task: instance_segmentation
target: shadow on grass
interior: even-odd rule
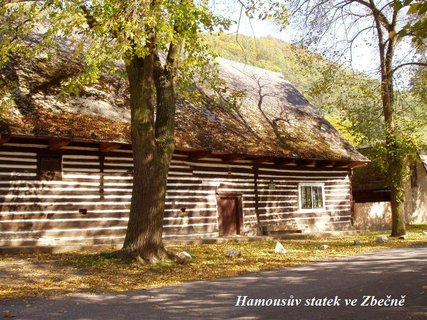
[[[206,282],[200,281],[155,289],[130,291],[118,294],[78,295],[53,297],[48,300],[26,300],[31,306],[26,308],[18,301],[0,302],[0,307],[9,308],[21,319],[41,319],[52,318],[60,310],[66,310],[61,319],[209,319],[321,319],[336,319],[340,318],[357,319],[421,319],[427,308],[423,286],[427,285],[427,246],[423,245],[417,248],[402,248],[378,251],[368,254],[330,261],[314,263],[293,268],[285,268],[269,271],[247,273],[238,277],[217,279]],[[374,296],[378,299],[389,297],[399,299],[405,295],[405,304],[401,307],[381,307],[377,306],[363,307],[345,307],[344,303],[338,307],[330,308],[311,308],[302,306],[284,307],[235,307],[238,296],[259,299],[288,299],[292,296],[299,299],[332,297],[361,299],[366,295]],[[220,268],[226,268],[230,266],[225,264]],[[186,270],[191,271],[191,266]]]
[[[396,246],[407,246],[414,243],[410,241],[392,240],[384,244],[375,242],[376,235],[385,233],[381,231],[341,238],[333,238],[301,240],[281,240],[288,252],[282,256],[274,253],[275,241],[241,242],[218,244],[209,244],[185,246],[171,246],[170,249],[177,251],[187,250],[194,257],[189,265],[180,265],[170,261],[163,262],[156,265],[142,265],[130,259],[127,255],[123,256],[120,251],[25,255],[10,257],[0,260],[0,279],[4,284],[4,290],[0,290],[0,297],[13,296],[28,296],[75,292],[116,292],[162,286],[195,280],[202,280],[233,276],[261,270],[268,270],[305,264],[315,261],[325,261],[345,256],[346,260],[351,261],[352,255],[374,250],[389,248]],[[418,241],[427,237],[421,234],[427,228],[426,224],[410,227],[411,236]],[[230,259],[224,256],[233,247],[237,248],[242,252],[242,256]],[[353,246],[354,239],[359,239],[363,242],[361,246]],[[320,244],[327,244],[331,246],[326,250],[320,250]]]

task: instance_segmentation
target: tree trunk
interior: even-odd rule
[[[392,237],[396,237],[407,234],[406,233],[406,229],[404,215],[404,204],[399,198],[399,191],[392,188],[391,193],[391,200],[392,222],[392,230],[391,235]]]
[[[139,260],[153,263],[168,256],[162,242],[163,222],[168,171],[173,151],[173,139],[171,147],[170,142],[165,143],[158,143],[156,136],[155,118],[154,116],[156,108],[155,100],[156,96],[153,76],[154,64],[154,55],[150,54],[144,58],[134,56],[126,66],[130,86],[131,108],[131,128],[134,171],[132,197],[128,226],[123,249]]]
[[[395,122],[393,72],[392,64],[396,42],[396,38],[390,31],[395,29],[396,10],[393,16],[393,21],[389,24],[382,20],[374,9],[373,13],[378,33],[378,41],[380,57],[381,85],[381,93],[383,112],[385,124],[385,133],[387,156],[386,154],[388,183],[391,193],[392,229],[391,236],[398,236],[406,234],[403,211],[404,203],[404,175],[405,157],[401,155],[400,149],[401,147],[396,136],[397,132]],[[381,27],[381,23],[389,32],[385,33]]]
[[[389,152],[389,164],[388,168],[389,174],[390,197],[392,217],[392,228],[391,237],[397,237],[406,234],[406,231],[404,215],[404,189],[405,179],[403,175],[405,163],[405,159],[401,157],[392,157],[393,152]]]

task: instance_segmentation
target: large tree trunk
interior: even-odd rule
[[[384,25],[386,22],[382,20],[378,12],[374,10],[373,12],[378,34],[378,41],[380,57],[381,85],[381,93],[383,112],[385,123],[385,129],[387,154],[386,158],[388,183],[391,193],[392,231],[391,236],[400,236],[406,233],[403,213],[404,201],[403,193],[404,183],[404,175],[405,157],[401,155],[400,148],[401,147],[396,136],[397,132],[395,122],[393,72],[392,64],[397,37],[390,32],[384,32],[381,27],[381,23],[388,31],[394,30],[397,12],[395,11],[391,24]]]
[[[392,230],[391,235],[392,237],[396,237],[401,236],[406,234],[406,229],[404,215],[404,204],[400,199],[399,191],[392,188],[391,193],[391,200],[392,222]]]
[[[404,178],[405,157],[401,154],[400,145],[396,137],[396,129],[394,123],[394,113],[393,106],[394,102],[393,95],[393,86],[391,76],[384,76],[382,84],[383,106],[386,127],[387,169],[388,185],[390,190],[392,219],[392,231],[391,236],[400,236],[405,234],[406,232],[404,217],[404,186],[405,176]]]
[[[398,157],[389,156],[388,171],[389,182],[390,190],[390,196],[392,219],[392,229],[391,236],[396,237],[406,234],[406,230],[404,215],[404,185],[405,181],[404,177],[402,173],[404,170],[405,162],[404,158]]]
[[[131,127],[133,154],[134,171],[131,207],[127,231],[123,249],[139,260],[152,263],[166,258],[168,254],[164,248],[162,240],[163,224],[167,179],[169,167],[173,152],[173,140],[166,141],[159,136],[155,125],[159,120],[159,116],[154,117],[156,109],[156,94],[154,82],[154,55],[152,54],[144,58],[134,56],[126,66],[130,86],[131,108]],[[166,101],[167,106],[175,105],[175,101]],[[173,126],[171,134],[173,138]]]

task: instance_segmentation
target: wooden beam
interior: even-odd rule
[[[319,167],[333,167],[335,163],[335,161],[325,160],[320,160],[316,161],[316,166]]]
[[[188,160],[193,161],[195,161],[205,157],[211,155],[211,152],[209,151],[192,151],[188,153]]]
[[[1,134],[0,137],[0,146],[9,141],[10,140],[10,136],[9,135]]]
[[[307,167],[314,167],[316,166],[316,162],[315,160],[303,159],[299,159],[296,161],[297,165]]]
[[[279,158],[274,160],[275,165],[280,166],[295,166],[297,164],[295,159],[289,159]]]
[[[52,138],[50,139],[49,140],[49,144],[48,149],[53,151],[54,150],[58,150],[67,145],[72,141],[70,139],[56,138]]]
[[[121,146],[122,145],[117,143],[101,142],[99,148],[100,151],[104,153],[110,152],[120,148]]]
[[[348,168],[351,162],[347,161],[337,161],[334,163],[334,167],[339,168]]]
[[[259,157],[251,159],[253,162],[253,163],[257,164],[261,164],[261,163],[273,161],[273,158],[271,157]]]
[[[222,162],[227,163],[233,162],[233,161],[245,159],[245,156],[240,154],[231,154],[227,155],[221,156]]]
[[[350,168],[354,168],[367,166],[368,164],[368,162],[356,161],[352,162],[347,166]]]

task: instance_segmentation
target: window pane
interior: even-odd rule
[[[322,187],[318,186],[314,186],[313,188],[312,186],[312,196],[313,208],[322,208],[323,206],[323,202]]]
[[[304,209],[311,209],[312,207],[311,186],[302,186],[301,189],[301,207]]]
[[[62,158],[61,154],[55,155],[38,154],[38,160],[37,165],[38,175],[39,179],[46,180],[57,180],[61,179],[62,169]]]

